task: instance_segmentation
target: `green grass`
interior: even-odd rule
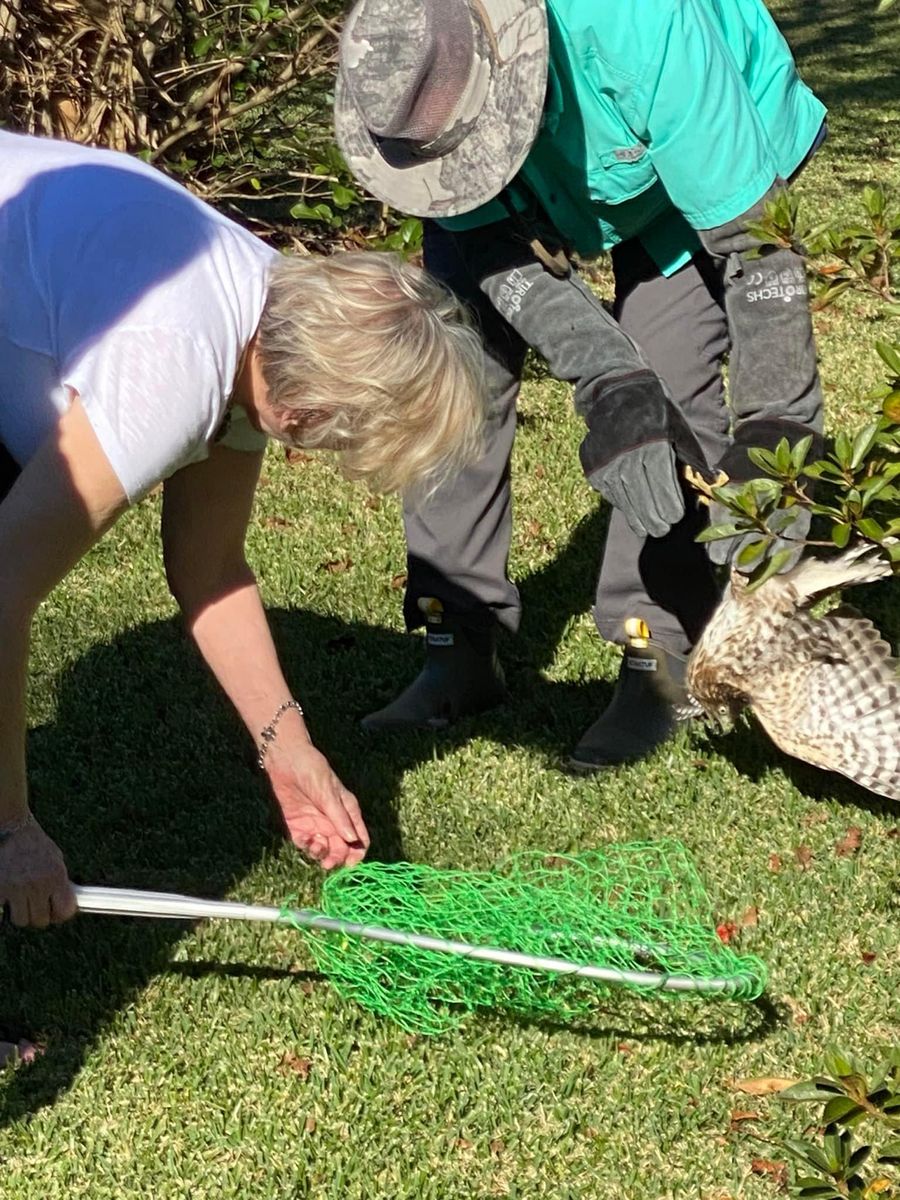
[[[365,805],[376,857],[483,869],[515,849],[575,850],[618,840],[676,836],[692,851],[720,920],[758,910],[738,944],[770,964],[769,995],[756,1006],[647,1005],[611,994],[589,1029],[548,1028],[484,1013],[442,1040],[416,1038],[340,999],[313,971],[298,934],[266,927],[129,921],[86,916],[53,933],[0,935],[0,1031],[36,1036],[46,1047],[37,1063],[0,1076],[0,1194],[7,1200],[237,1199],[458,1200],[479,1197],[763,1199],[777,1194],[771,1177],[752,1173],[753,1158],[783,1158],[777,1140],[801,1133],[803,1115],[734,1090],[735,1079],[767,1075],[798,1077],[821,1069],[823,1048],[836,1043],[872,1058],[898,1038],[900,977],[897,807],[784,758],[750,727],[710,741],[697,731],[664,748],[649,762],[594,780],[561,772],[560,760],[610,696],[617,654],[599,642],[588,614],[604,517],[577,469],[578,432],[565,387],[536,376],[526,384],[515,463],[517,514],[511,565],[526,604],[522,633],[503,647],[516,703],[439,738],[415,735],[369,740],[356,722],[417,671],[421,644],[403,634],[394,578],[405,565],[396,501],[373,505],[317,460],[289,468],[271,453],[249,542],[288,671],[320,745]],[[31,678],[29,755],[35,808],[81,882],[142,886],[276,903],[292,892],[315,905],[321,880],[269,831],[268,802],[246,738],[182,634],[161,573],[155,497],[133,510],[45,604],[36,624]],[[877,177],[900,189],[900,17],[874,18],[865,3],[783,1],[775,7],[810,79],[831,107],[832,141],[801,182],[804,196],[822,214],[849,215],[861,183]],[[831,425],[859,420],[881,371],[872,338],[899,332],[853,300],[817,318]],[[900,627],[898,586],[880,585],[870,604],[895,645]],[[862,833],[858,852],[840,856],[835,847],[851,825]],[[753,1109],[759,1118],[731,1131],[732,1110]]]

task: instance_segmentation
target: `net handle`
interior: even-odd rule
[[[241,902],[204,899],[169,893],[95,886],[75,886],[75,893],[79,911],[99,915],[123,915],[167,919],[229,919],[299,926],[343,935],[407,946],[510,966],[582,978],[613,985],[628,985],[667,991],[727,996],[752,990],[760,982],[749,973],[707,978],[581,964],[559,958],[530,955],[499,947],[483,946],[333,918],[311,910],[246,904]]]

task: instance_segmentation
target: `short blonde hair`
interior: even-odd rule
[[[368,250],[305,258],[283,256],[272,265],[258,336],[258,353],[271,404],[297,420],[304,446],[337,449],[343,474],[366,482],[375,490],[426,494],[479,454],[484,413],[483,348],[462,304],[440,283],[396,255]]]

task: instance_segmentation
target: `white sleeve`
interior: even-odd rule
[[[204,458],[224,414],[224,388],[220,370],[210,346],[189,334],[174,329],[121,326],[106,334],[78,358],[62,381],[77,391],[93,429],[130,502],[136,500],[183,465]]]

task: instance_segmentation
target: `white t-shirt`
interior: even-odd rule
[[[258,324],[265,298],[267,269],[277,252],[151,167],[124,154],[0,131],[0,440],[21,465],[30,459],[69,403],[68,387],[77,391],[101,445],[131,501],[182,466],[205,458],[214,439],[239,449],[256,450],[265,446],[266,437],[252,428],[241,408],[225,411],[241,355]]]

